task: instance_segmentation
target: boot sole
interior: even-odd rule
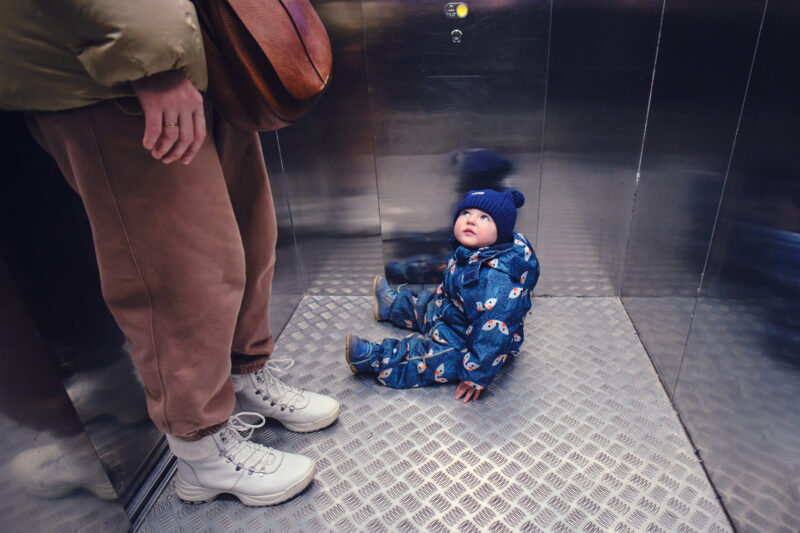
[[[330,426],[338,417],[341,411],[341,406],[340,403],[336,410],[324,418],[313,422],[301,423],[292,424],[278,420],[286,429],[298,433],[307,433],[316,431]]]
[[[175,483],[177,496],[182,500],[191,503],[200,503],[212,501],[221,494],[231,494],[237,497],[245,506],[258,507],[275,505],[285,502],[303,491],[313,480],[315,469],[313,465],[307,474],[301,479],[286,489],[275,493],[255,496],[243,494],[230,490],[208,488],[188,483],[177,473]]]
[[[348,364],[352,372],[357,374],[358,371],[351,362],[350,345],[351,333],[348,333],[346,337],[345,346],[345,357]]]
[[[375,276],[373,282],[372,291],[375,302],[373,307],[374,317],[376,321],[381,321],[379,314],[379,308],[377,292],[377,286],[380,276]],[[349,347],[349,342],[348,345]]]

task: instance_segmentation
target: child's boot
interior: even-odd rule
[[[373,370],[371,366],[371,359],[375,344],[364,340],[348,332],[345,345],[345,354],[346,360],[351,370],[355,373],[365,372]]]
[[[381,321],[389,319],[391,307],[397,297],[397,293],[389,286],[387,280],[382,276],[375,276],[373,283],[373,294],[376,301],[374,305],[374,316],[376,320]]]

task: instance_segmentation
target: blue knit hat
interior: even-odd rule
[[[455,212],[454,223],[462,211],[469,208],[477,208],[489,214],[497,227],[498,243],[509,242],[513,240],[513,233],[518,208],[524,206],[524,197],[521,192],[514,190],[499,192],[489,189],[475,190],[467,192],[464,198],[459,204]]]

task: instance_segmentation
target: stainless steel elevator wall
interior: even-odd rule
[[[800,201],[797,122],[800,75],[790,66],[799,47],[800,9],[790,2],[739,1],[722,6],[712,2],[667,1],[664,23],[622,293],[622,299],[676,407],[738,532],[791,532],[800,530],[800,416],[796,407],[800,389]]]
[[[543,273],[537,290],[538,294],[595,296],[619,294],[623,260],[657,42],[662,0],[604,2],[553,0],[544,149],[537,256],[541,259]]]
[[[281,332],[299,303],[303,294],[303,283],[286,189],[286,180],[281,161],[278,139],[274,132],[261,133],[261,143],[269,179],[278,226],[278,240],[276,246],[276,261],[270,303],[270,326],[273,336],[277,337]]]
[[[370,110],[369,106],[361,5],[359,0],[323,0],[313,3],[328,30],[334,51],[333,78],[327,92],[308,115],[292,126],[277,132],[292,221],[306,291],[315,294],[368,294],[372,276],[381,272],[380,226]]]
[[[769,1],[734,150],[688,342],[673,398],[739,531],[800,531],[800,412],[797,408],[800,391],[800,166],[797,147],[800,143],[796,120],[800,117],[800,74],[790,66],[800,48],[800,6],[796,3]]]
[[[548,1],[471,2],[466,19],[448,19],[439,3],[365,0],[364,5],[366,54],[375,141],[375,156],[384,262],[391,282],[435,282],[447,251],[453,208],[466,190],[482,187],[518,187],[527,197],[516,227],[534,240],[544,268],[537,292],[544,295],[618,295],[657,40],[662,1],[653,0],[637,4]],[[452,42],[451,31],[461,31],[461,42]]]
[[[714,224],[733,143],[764,6],[764,0],[738,1],[723,8],[712,1],[672,0],[666,4],[645,143],[643,147],[641,174],[636,191],[636,202],[627,253],[622,294],[624,304],[634,318],[638,330],[670,395],[674,392],[693,307]]]
[[[466,18],[448,18],[443,10],[445,2],[368,0],[363,2],[370,95],[375,142],[375,164],[378,186],[384,259],[390,281],[438,283],[448,253],[454,208],[466,191],[479,188],[512,186],[526,195],[526,204],[519,213],[517,229],[535,239],[537,224],[549,17],[549,4],[546,0],[497,2],[489,0],[470,1]],[[454,42],[453,32],[460,32],[460,42]]]

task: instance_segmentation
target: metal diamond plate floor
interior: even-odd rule
[[[277,448],[311,456],[317,461],[317,476],[309,488],[291,501],[272,508],[246,508],[227,495],[209,504],[182,504],[170,483],[143,522],[140,532],[216,531],[457,532],[604,532],[730,532],[731,528],[618,298],[537,298],[526,322],[526,343],[522,352],[476,403],[455,402],[453,385],[401,391],[380,387],[374,381],[351,374],[343,358],[343,341],[349,330],[375,339],[404,332],[373,321],[371,297],[306,296],[278,341],[274,358],[294,358],[297,364],[285,381],[334,396],[344,405],[341,417],[331,428],[312,434],[292,434],[274,422],[256,433],[253,439]]]

